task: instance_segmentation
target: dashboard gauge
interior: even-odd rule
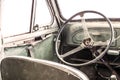
[[[83,32],[84,34],[83,30],[79,30],[77,31],[72,35],[72,39],[73,43],[78,44],[82,43],[82,42],[84,38],[84,36]]]

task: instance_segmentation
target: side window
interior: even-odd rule
[[[7,37],[17,35],[26,33],[30,32],[30,23],[31,15],[32,1],[34,0],[2,0],[2,10],[1,12],[2,16],[1,14],[2,18],[2,26],[1,24],[2,28],[0,29],[2,29],[2,33],[4,37]],[[46,0],[36,0],[37,2],[36,6],[35,19],[35,24],[34,22],[35,26],[37,23],[40,27],[42,26],[50,23],[51,21],[51,16],[49,12],[49,10],[46,3]]]
[[[38,26],[43,26],[50,23],[51,21],[51,16],[49,10],[47,6],[46,0],[37,0],[36,9],[35,23],[36,24],[40,25]]]
[[[2,29],[1,27],[3,35],[5,37],[16,35],[25,33],[29,32],[30,22],[31,8],[32,0],[2,0],[2,12],[1,10],[2,14]]]

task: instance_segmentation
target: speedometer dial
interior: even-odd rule
[[[78,44],[82,43],[83,39],[84,39],[84,35],[82,30],[78,30],[80,31],[77,31],[73,34],[72,39],[73,43]]]

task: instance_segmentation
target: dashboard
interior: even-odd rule
[[[64,32],[65,36],[65,41],[66,39],[65,43],[66,45],[77,46],[81,44],[79,43],[82,43],[84,37],[84,33],[85,34],[83,29],[81,25],[80,24],[76,25],[74,25],[68,24],[65,28]],[[104,42],[110,39],[111,34],[110,29],[108,26],[102,24],[98,25],[95,26],[94,24],[94,26],[90,24],[90,27],[88,24],[88,31],[90,35],[94,41],[100,41]],[[120,49],[120,39],[119,38],[113,42],[111,46],[112,49],[116,49],[116,50]],[[119,28],[116,26],[114,26],[114,37],[117,38],[120,34],[120,28]]]

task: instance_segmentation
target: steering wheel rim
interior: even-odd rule
[[[57,38],[56,36],[55,47],[55,51],[57,55],[57,56],[63,63],[73,66],[83,66],[88,65],[94,63],[102,58],[108,50],[112,43],[114,39],[114,29],[112,25],[110,20],[105,16],[101,13],[96,11],[86,10],[87,11],[82,11],[77,13],[71,17],[67,20],[66,21],[62,26],[59,32],[58,33]],[[58,48],[58,44],[60,36],[65,27],[66,24],[71,20],[78,15],[82,15],[81,16],[85,14],[86,13],[94,13],[100,15],[106,20],[109,25],[110,29],[110,33],[111,33],[109,44],[106,46],[105,50],[101,52],[102,53],[95,58],[87,62],[78,64],[68,62],[63,59],[59,53]]]

